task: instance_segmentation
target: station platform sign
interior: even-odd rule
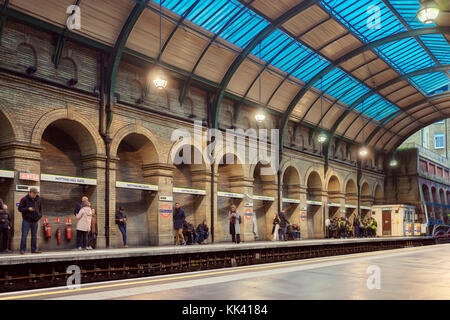
[[[97,185],[97,180],[95,179],[81,177],[65,176],[61,175],[45,174],[41,174],[41,181],[55,182],[60,183],[78,184],[81,185]]]
[[[158,187],[157,185],[138,183],[128,182],[120,181],[116,181],[116,186],[117,188],[132,189],[140,190],[153,191],[158,191]]]

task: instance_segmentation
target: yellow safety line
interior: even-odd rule
[[[272,268],[276,268],[295,265],[309,264],[314,263],[337,260],[342,260],[348,258],[363,257],[384,254],[393,251],[397,251],[400,249],[392,249],[390,250],[385,250],[373,252],[355,254],[354,256],[341,256],[317,259],[313,260],[292,262],[250,267],[245,267],[237,269],[227,270],[222,270],[214,272],[203,273],[197,274],[155,279],[137,281],[103,285],[92,287],[76,289],[70,289],[55,291],[21,295],[0,298],[0,300],[9,300],[26,298],[44,296],[67,293],[77,293],[85,291],[109,288],[133,285],[151,283],[165,281],[176,280],[199,277],[236,272],[245,271],[258,270]],[[401,251],[416,251],[420,249],[435,248],[437,246],[428,246],[425,247],[402,248]]]

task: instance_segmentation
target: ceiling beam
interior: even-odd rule
[[[212,109],[211,120],[212,118],[212,126],[217,129],[218,125],[218,117],[220,108],[226,88],[237,70],[251,52],[257,45],[258,43],[262,41],[289,20],[310,7],[320,2],[320,0],[305,0],[287,11],[256,35],[250,42],[241,52],[236,58],[231,65],[224,76],[220,84],[219,89],[215,97]]]
[[[112,121],[112,103],[115,91],[116,78],[121,58],[127,41],[136,23],[148,4],[149,0],[142,0],[135,4],[123,26],[121,31],[110,54],[106,74],[106,88],[107,92],[106,109],[107,118],[105,135],[106,133],[107,135]]]

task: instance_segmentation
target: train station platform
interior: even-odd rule
[[[78,251],[71,250],[50,252],[45,252],[41,254],[10,254],[0,255],[0,291],[6,292],[50,287],[60,285],[65,285],[68,277],[73,273],[74,267],[80,271],[83,283],[126,279],[130,278],[234,267],[241,266],[333,256],[366,252],[388,250],[431,245],[437,243],[433,237],[380,237],[378,238],[338,239],[321,239],[273,242],[269,241],[250,242],[238,244],[230,243],[220,243],[200,245],[178,246],[167,246],[136,248],[105,249]]]
[[[232,243],[219,243],[199,245],[146,247],[134,248],[123,248],[84,250],[80,251],[72,250],[45,252],[41,254],[32,254],[28,252],[24,255],[16,253],[0,255],[0,266],[36,263],[69,262],[73,262],[87,260],[95,260],[160,256],[187,254],[209,253],[218,252],[232,252],[234,251],[289,248],[307,247],[345,245],[356,244],[407,241],[415,241],[419,240],[432,239],[432,237],[381,237],[377,238],[361,238],[339,239],[322,239],[287,241],[261,241],[236,244]]]

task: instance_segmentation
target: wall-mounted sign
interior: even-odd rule
[[[421,234],[421,224],[419,223],[417,223],[413,226],[415,226],[414,229],[414,236],[420,236]]]
[[[411,223],[407,223],[409,224],[405,224],[405,235],[408,236],[412,236],[413,234],[413,227]]]
[[[244,197],[244,195],[242,194],[230,192],[224,192],[220,191],[216,194],[220,197],[234,198],[238,198],[243,199]]]
[[[283,197],[282,202],[286,203],[290,203],[299,204],[300,202],[300,200],[298,199],[284,198]]]
[[[301,211],[300,214],[301,221],[304,222],[307,220],[307,215],[306,211]]]
[[[244,210],[246,211],[245,212],[244,215],[246,220],[248,221],[252,220],[253,216],[253,212],[252,209],[248,208]]]
[[[0,178],[9,178],[14,179],[14,171],[8,170],[0,170]]]
[[[346,204],[345,203],[345,208],[355,209],[358,207],[356,205]]]
[[[265,196],[253,195],[253,200],[269,201],[273,201],[276,199],[273,197]]]
[[[161,201],[172,202],[173,201],[173,197],[171,196],[159,196],[159,201]]]
[[[334,203],[330,202],[328,204],[329,207],[340,207],[342,206],[338,203]]]
[[[120,181],[116,181],[116,186],[117,188],[134,189],[141,190],[154,191],[158,191],[158,187],[157,185],[138,183],[126,182]]]
[[[382,211],[392,211],[392,208],[382,208]]]
[[[37,181],[41,180],[39,174],[30,173],[24,172],[20,172],[19,175],[19,180]]]
[[[84,185],[97,185],[97,180],[88,178],[79,177],[65,176],[59,175],[45,174],[41,174],[41,181],[45,181],[62,183],[66,183]]]
[[[307,202],[308,205],[312,205],[321,206],[322,204],[322,202],[309,200]]]
[[[163,204],[162,206],[161,204],[160,212],[161,216],[166,219],[170,217],[172,213],[172,209],[170,205],[168,204]]]
[[[361,206],[359,207],[363,210],[371,210],[371,207],[365,206]]]
[[[189,188],[185,188],[173,187],[173,193],[189,194],[198,195],[206,195],[206,191],[204,190]]]
[[[37,188],[38,192],[40,192],[40,187],[38,186],[22,185],[16,185],[16,191],[23,192],[29,192],[30,188]]]

